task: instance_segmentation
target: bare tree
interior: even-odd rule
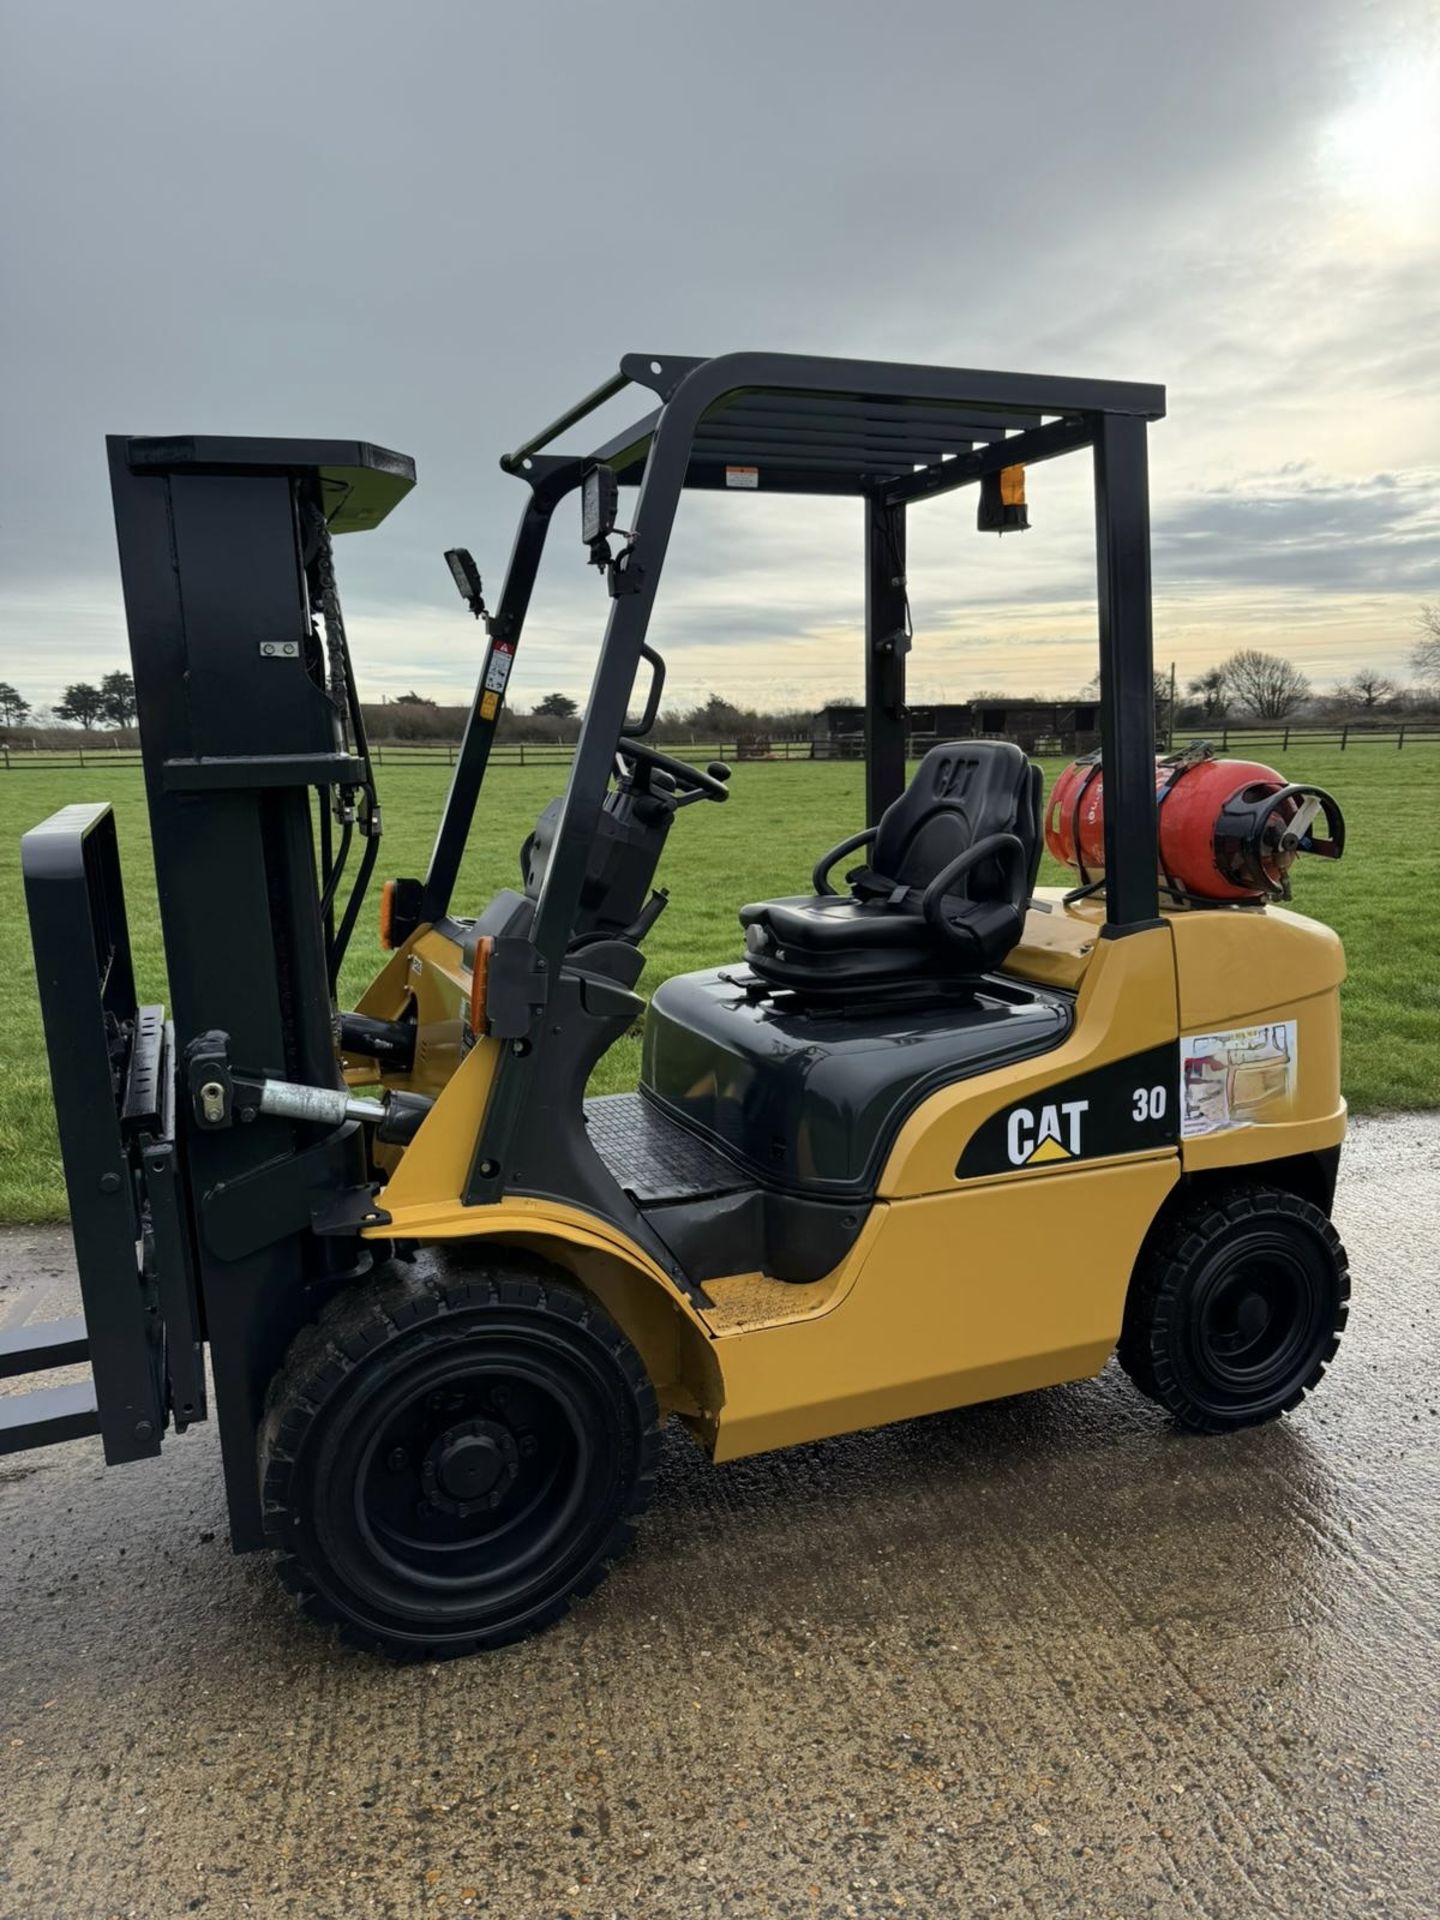
[[[1228,713],[1230,703],[1225,670],[1215,665],[1193,678],[1187,683],[1187,691],[1201,701],[1203,719],[1207,722],[1223,721]]]
[[[1220,664],[1225,686],[1237,703],[1259,720],[1274,722],[1287,720],[1309,696],[1310,684],[1306,675],[1285,658],[1255,649],[1241,649]]]
[[[1371,669],[1362,669],[1345,681],[1338,683],[1334,691],[1334,698],[1343,705],[1369,713],[1393,698],[1399,690],[1394,681]]]
[[[1152,669],[1152,692],[1157,728],[1164,732],[1172,701],[1172,687],[1170,671]],[[1017,694],[1014,690],[986,691],[970,693],[969,700],[971,705],[990,704],[1006,706],[1019,702],[1028,703],[1037,700],[1048,703],[1046,695]],[[1081,687],[1076,698],[1084,702],[1098,701],[1101,696],[1101,677],[1098,673]],[[1054,699],[1053,705],[1068,704],[1065,696]]]
[[[1412,647],[1410,661],[1413,672],[1420,681],[1432,687],[1440,687],[1440,604],[1422,604],[1417,619],[1421,636]]]

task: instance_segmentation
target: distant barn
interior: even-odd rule
[[[1092,750],[1099,742],[1097,705],[1093,702],[1010,699],[1006,701],[913,706],[908,709],[908,731],[913,754],[936,742],[949,739],[998,738],[1013,740],[1028,753],[1048,751],[1067,754]],[[864,708],[857,705],[829,705],[816,714],[812,730],[812,751],[815,758],[863,757]]]

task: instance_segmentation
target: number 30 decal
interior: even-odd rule
[[[1167,1087],[1161,1083],[1148,1088],[1142,1087],[1135,1089],[1133,1095],[1132,1117],[1136,1122],[1157,1121],[1164,1119],[1167,1105]]]

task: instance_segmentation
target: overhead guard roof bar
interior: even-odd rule
[[[502,456],[500,465],[509,472],[520,467],[525,459],[546,447],[569,427],[600,407],[632,383],[629,376],[620,370],[531,438],[510,453]]]
[[[886,505],[906,505],[944,493],[979,480],[987,473],[1014,465],[1033,465],[1081,448],[1093,441],[1096,429],[1093,420],[1085,417],[1054,421],[939,464],[923,467],[899,478],[883,491]]]
[[[756,467],[763,487],[777,491],[867,495],[904,505],[971,483],[999,466],[1037,462],[1088,444],[1097,418],[1110,413],[1150,419],[1164,415],[1164,389],[1125,382],[1071,382],[1048,377],[829,361],[836,387],[816,391],[812,363],[791,355],[736,356],[753,364],[753,378],[719,399],[699,418],[684,486],[703,489],[725,487],[729,467]],[[631,355],[616,374],[501,461],[505,470],[525,474],[525,462],[631,384],[648,384],[668,399],[701,360],[652,361]],[[551,456],[580,471],[594,463],[610,465],[623,483],[636,484],[642,479],[663,408],[658,407],[587,454]],[[797,385],[785,380],[793,365]]]

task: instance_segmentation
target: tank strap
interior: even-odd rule
[[[1215,758],[1213,746],[1208,740],[1195,743],[1159,764],[1169,767],[1168,777],[1157,793],[1157,863],[1171,896],[1188,904],[1191,897],[1180,886],[1165,860],[1163,834],[1160,830],[1159,809],[1187,772]]]
[[[1072,809],[1071,820],[1076,869],[1080,877],[1081,889],[1088,892],[1100,884],[1088,872],[1082,851],[1080,809],[1090,786],[1099,775],[1102,768],[1101,756],[1097,753],[1089,756],[1089,769],[1078,788]]]

